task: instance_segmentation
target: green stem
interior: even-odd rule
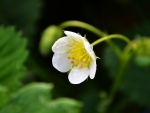
[[[110,92],[110,94],[103,103],[104,107],[103,105],[102,113],[106,113],[114,98],[119,87],[121,80],[123,76],[123,74],[126,68],[127,64],[128,61],[125,60],[123,55],[124,51],[123,54],[118,47],[109,39],[116,38],[121,39],[128,43],[129,44],[131,44],[131,41],[126,37],[122,35],[116,34],[111,35],[107,35],[107,34],[101,31],[97,28],[89,24],[83,22],[77,21],[66,21],[59,25],[62,29],[64,29],[68,27],[76,27],[83,28],[89,31],[90,31],[95,34],[103,38],[101,38],[91,44],[94,46],[103,41],[106,41],[114,51],[119,58],[120,58],[121,64],[121,65],[118,71],[117,76],[116,76]]]
[[[67,21],[60,24],[59,27],[62,27],[60,28],[64,29],[68,27],[77,27],[85,29],[95,34],[101,38],[102,37],[104,37],[108,35],[97,28],[91,25],[84,22],[73,20],[71,21]],[[111,40],[106,40],[107,44],[111,47],[117,56],[119,59],[120,57],[121,52],[119,48],[119,47],[114,44]]]
[[[109,45],[113,50],[116,54],[119,59],[121,60],[121,56],[122,58],[121,53],[121,52],[119,48],[111,41],[110,40],[110,39],[115,38],[121,39],[125,41],[129,44],[132,42],[126,37],[122,35],[118,34],[111,34],[113,35],[109,35],[101,38],[92,43],[91,45],[95,46],[96,45],[106,40],[107,41],[107,45],[108,43]]]
[[[101,38],[92,43],[93,47],[94,46],[103,41],[108,40],[114,38],[122,39],[123,40],[127,42],[128,43],[132,42],[126,37],[122,35],[118,34],[111,34],[113,35],[109,35]]]
[[[107,34],[101,31],[97,28],[91,25],[84,22],[73,20],[72,21],[68,21],[64,22],[59,25],[61,28],[72,27],[78,27],[83,28],[92,32],[100,37],[103,37],[107,35]]]
[[[122,77],[127,66],[130,60],[134,54],[134,52],[130,53],[130,52],[133,48],[133,45],[131,41],[124,49],[121,55],[122,55],[122,58],[120,60],[120,65],[117,76],[115,77],[114,84],[112,86],[110,93],[110,97],[113,101],[113,99],[119,87]]]
[[[121,57],[121,53],[120,48],[119,49],[117,45],[114,44],[116,43],[114,43],[110,40],[106,40],[107,43],[112,49],[115,53],[118,58],[121,59],[122,55]]]
[[[126,64],[124,61],[121,63],[121,65],[118,70],[118,72],[116,76],[110,91],[109,95],[104,101],[102,104],[103,107],[100,108],[100,113],[107,113],[109,110],[109,108],[113,101],[118,89],[120,85],[121,79],[122,81],[123,74],[125,70],[127,65]]]
[[[118,90],[123,76],[127,66],[130,60],[134,54],[135,53],[131,53],[129,56],[129,51],[132,50],[132,43],[130,43],[124,50],[121,55],[120,64],[117,75],[116,74],[115,79],[111,88],[109,89],[111,89],[109,94],[108,99],[107,97],[105,101],[107,102],[103,108],[101,112],[102,113],[106,113],[108,111],[109,107],[112,103]]]
[[[113,84],[110,92],[110,97],[109,97],[112,102],[113,100],[115,95],[120,85],[120,83],[122,79],[123,75],[127,65],[126,61],[123,61],[121,64],[121,65],[116,76]]]

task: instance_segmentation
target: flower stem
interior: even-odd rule
[[[102,107],[104,108],[100,108],[100,113],[108,113],[106,112],[110,109],[109,108],[113,101],[118,90],[123,76],[128,64],[130,60],[134,54],[135,53],[131,53],[129,56],[129,51],[132,50],[133,47],[131,42],[124,50],[121,55],[120,64],[117,74],[115,77],[114,81],[111,88],[110,87],[110,91],[108,97],[104,100],[105,102],[104,106]]]
[[[97,28],[91,25],[84,22],[73,20],[72,21],[68,21],[64,22],[59,25],[61,28],[72,27],[78,27],[83,28],[92,32],[100,37],[103,37],[108,35]]]
[[[114,44],[110,39],[116,38],[121,39],[128,43],[128,45],[132,43],[131,42],[128,38],[124,36],[119,34],[115,34],[109,35],[108,34],[103,32],[97,28],[91,25],[84,22],[74,20],[72,21],[67,21],[60,24],[59,27],[62,27],[60,28],[64,29],[68,27],[77,27],[85,29],[92,32],[93,33],[99,36],[101,38],[97,40],[90,45],[93,45],[94,46],[103,41],[106,41],[107,43],[113,50],[116,54],[119,59],[120,59],[121,65],[119,68],[118,72],[116,76],[113,84],[111,88],[109,96],[105,99],[105,102],[101,103],[104,105],[102,111],[101,109],[101,113],[106,113],[108,109],[109,106],[111,105],[114,98],[119,87],[121,80],[123,76],[123,74],[126,68],[128,61],[124,59],[124,53],[127,53],[125,52],[121,52],[119,47]]]
[[[111,34],[113,35],[109,35],[101,38],[92,43],[93,47],[94,46],[103,41],[108,40],[114,38],[116,38],[121,39],[125,41],[129,44],[131,41],[126,37],[122,35],[118,34]]]
[[[110,92],[110,96],[109,98],[112,102],[113,100],[115,95],[120,85],[120,83],[122,79],[123,75],[127,65],[127,62],[123,61],[122,63],[121,61],[121,64],[118,70],[118,72],[116,76],[113,84]]]
[[[109,108],[112,103],[114,99],[116,94],[121,82],[122,78],[124,74],[124,72],[127,66],[127,63],[126,62],[122,60],[124,62],[121,62],[121,65],[120,65],[116,76],[113,83],[111,88],[109,89],[111,89],[109,93],[108,97],[103,100],[103,103],[100,104],[102,104],[99,109],[99,112],[102,113],[107,113],[109,110]]]
[[[64,29],[68,27],[77,27],[85,29],[95,34],[101,38],[102,37],[104,37],[108,35],[108,34],[103,32],[97,28],[91,25],[84,22],[73,20],[71,21],[67,21],[60,24],[59,27],[62,27],[60,28]],[[106,40],[107,44],[111,47],[117,56],[119,59],[120,57],[121,52],[119,48],[119,47],[114,44],[111,40]]]

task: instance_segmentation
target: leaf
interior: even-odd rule
[[[0,107],[1,109],[4,105],[6,101],[7,97],[7,88],[3,86],[0,85],[0,101],[1,99],[0,103]]]
[[[26,39],[21,37],[20,34],[15,31],[14,27],[9,27],[3,28],[5,27],[0,27],[0,61],[0,84],[7,87],[9,91],[12,91],[16,89],[20,86],[20,82],[19,82],[21,77],[25,74],[25,67],[23,65],[27,57],[28,53],[26,49],[26,45],[27,45]]]
[[[66,98],[60,98],[58,99],[57,99],[53,101],[50,103],[51,107],[50,110],[54,111],[51,113],[79,113],[80,111],[81,104],[78,102],[72,99]]]
[[[0,113],[79,113],[80,107],[81,107],[80,103],[74,100],[66,98],[62,98],[54,100],[51,99],[52,95],[52,90],[53,86],[52,84],[40,83],[33,83],[24,87],[17,92],[13,95],[10,98],[7,105],[0,111]]]

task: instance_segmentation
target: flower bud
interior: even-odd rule
[[[51,52],[52,45],[53,45],[55,41],[63,35],[63,30],[59,27],[55,25],[52,25],[50,26],[43,31],[42,36],[40,43],[40,48],[39,46],[40,51],[43,55],[47,55],[50,51]]]
[[[141,37],[143,38],[139,38],[135,40],[136,47],[134,48],[135,54],[135,61],[137,65],[142,66],[146,66],[150,65],[150,38],[146,37]]]

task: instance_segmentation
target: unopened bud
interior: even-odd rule
[[[135,61],[137,65],[142,66],[146,66],[150,65],[150,38],[146,37],[141,37],[143,38],[139,38],[134,41],[136,45],[136,47],[134,48],[135,54]]]
[[[51,53],[51,48],[54,42],[55,42],[59,37],[60,39],[63,34],[63,30],[59,27],[55,25],[52,25],[50,26],[44,30],[44,33],[43,31],[40,43],[40,48],[39,46],[40,51],[43,55],[47,55],[50,51]]]

